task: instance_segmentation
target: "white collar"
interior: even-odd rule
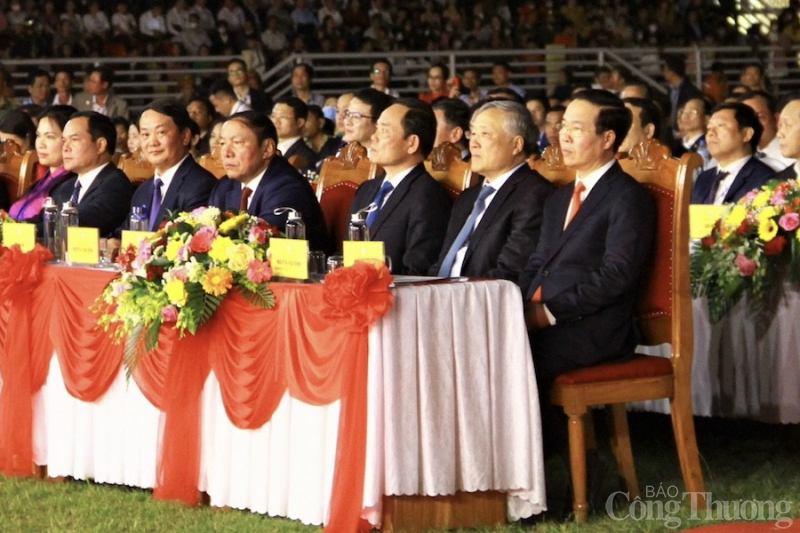
[[[177,170],[180,166],[185,161],[188,156],[187,153],[178,163],[167,169],[164,173],[159,175],[157,170],[154,178],[160,178],[162,182],[162,198],[166,195],[166,191],[168,190],[171,183]]]
[[[81,188],[78,199],[79,204],[83,198],[88,190],[91,186],[99,174],[109,163],[108,162],[94,168],[83,174],[78,176],[77,181],[81,184]]]

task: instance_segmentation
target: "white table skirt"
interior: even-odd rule
[[[509,492],[509,516],[514,519],[540,512],[546,508],[538,397],[518,287],[510,282],[491,281],[398,287],[394,307],[369,331],[368,425],[364,517],[377,526],[380,521],[382,495],[443,495],[463,491],[497,490]],[[240,430],[232,425],[225,414],[216,378],[212,372],[203,390],[202,409],[200,489],[209,493],[212,505],[231,507],[296,519],[308,524],[326,523],[337,441],[339,402],[318,408],[285,396],[270,422],[256,430]],[[49,474],[148,488],[154,485],[162,416],[140,393],[134,382],[126,383],[122,371],[102,399],[92,403],[78,401],[67,394],[54,356],[40,406],[34,410],[36,460],[46,456]]]

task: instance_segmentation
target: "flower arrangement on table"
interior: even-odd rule
[[[188,213],[171,214],[151,239],[143,240],[138,250],[131,246],[121,252],[117,259],[122,271],[119,277],[111,281],[94,305],[94,311],[100,315],[98,323],[119,342],[126,341],[124,361],[129,376],[136,364],[143,334],[145,350],[150,352],[157,348],[159,332],[162,325],[173,327],[183,336],[187,331],[193,334],[210,319],[223,300],[234,288],[255,307],[270,308],[276,304],[268,283],[272,274],[267,255],[270,237],[280,236],[279,230],[260,219],[244,213],[221,212],[215,207],[203,207]]]
[[[752,295],[751,304],[755,313],[760,311],[771,288],[780,278],[784,268],[788,265],[789,279],[794,283],[800,283],[800,203],[800,184],[794,180],[782,182],[771,181],[758,190],[751,191],[736,204],[729,207],[715,224],[710,235],[702,239],[699,248],[691,256],[691,267],[692,288],[694,297],[707,296],[710,319],[714,323],[722,318],[739,300],[747,290]]]

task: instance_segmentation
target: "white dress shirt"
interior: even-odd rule
[[[81,187],[78,198],[78,203],[80,203],[84,197],[86,193],[93,183],[99,174],[109,163],[105,163],[89,171],[82,175],[79,175],[76,182],[81,184]]]

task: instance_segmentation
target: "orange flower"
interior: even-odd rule
[[[214,296],[220,296],[225,294],[231,289],[233,280],[231,272],[223,268],[216,267],[208,270],[206,277],[200,282],[205,292]]]

